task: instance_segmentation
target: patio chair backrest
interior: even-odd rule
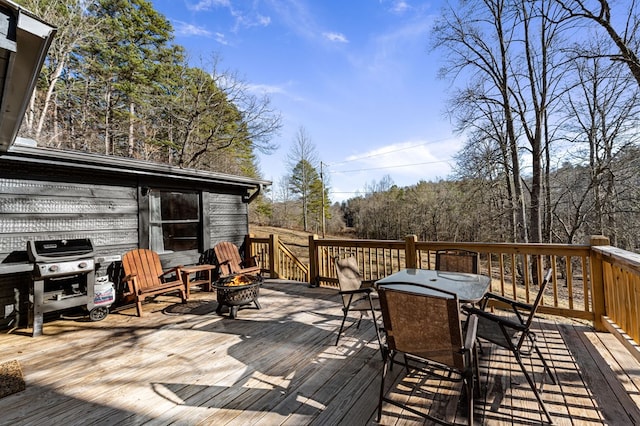
[[[138,287],[142,290],[156,287],[161,284],[161,278],[163,271],[159,255],[154,251],[146,249],[137,249],[125,253],[122,258],[122,264],[125,275],[135,275]]]
[[[245,265],[243,259],[241,258],[239,248],[232,242],[223,241],[216,244],[213,249],[219,271],[221,277],[231,275],[245,273],[251,273],[256,274],[260,273],[260,267],[257,265]]]
[[[478,267],[478,254],[479,253],[465,250],[452,249],[440,250],[436,252],[436,270],[454,272],[473,273],[477,274],[479,270]]]
[[[541,303],[546,288],[548,284],[552,278],[552,271],[550,267],[546,272],[544,276],[543,280],[540,284],[536,298],[531,306],[531,309],[528,317],[525,322],[527,329],[529,328],[535,316],[537,310]]]
[[[336,258],[335,262],[336,272],[338,278],[340,291],[347,291],[359,289],[362,283],[362,277],[360,274],[356,258],[352,256],[344,258]],[[348,305],[350,296],[348,295],[342,295],[344,307]]]
[[[407,290],[411,284],[402,283],[402,289],[394,288],[395,284],[389,284],[381,285],[378,290],[383,319],[389,350],[402,352],[437,362],[456,369],[463,370],[466,364],[462,351],[463,345],[462,331],[459,310],[459,302],[456,295],[442,292],[428,287],[415,285],[416,292]]]
[[[234,244],[230,242],[219,242],[214,246],[214,250],[217,261],[221,263],[221,264],[226,262],[226,264],[229,269],[228,273],[237,273],[241,269],[241,265],[242,261],[240,256],[238,247]]]

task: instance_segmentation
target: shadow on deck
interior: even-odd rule
[[[375,423],[381,367],[382,363],[371,321],[363,321],[360,331],[350,326],[337,347],[333,344],[342,315],[336,291],[271,280],[261,288],[261,311],[252,306],[240,310],[236,320],[216,315],[215,293],[195,292],[187,305],[175,304],[178,298],[163,295],[145,306],[146,317],[136,318],[134,309],[113,313],[99,323],[55,319],[44,324],[44,335],[33,339],[20,331],[0,337],[0,362],[16,359],[22,364],[27,387],[24,391],[0,399],[0,424],[45,424],[229,424],[354,425]],[[556,424],[633,424],[640,419],[640,366],[611,335],[594,332],[587,326],[544,318],[537,323],[539,342],[559,380],[557,385],[544,384],[543,398]],[[480,370],[487,389],[476,403],[476,422],[491,425],[519,425],[540,424],[543,420],[533,395],[516,364],[510,362],[504,351],[486,346]],[[462,423],[466,421],[458,407],[458,388],[442,388],[433,376],[422,376],[397,369],[388,395],[397,400],[407,400],[437,416]],[[423,424],[422,419],[385,403],[381,424]],[[534,362],[536,381],[542,380],[542,367]]]

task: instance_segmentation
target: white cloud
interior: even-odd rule
[[[328,171],[331,177],[332,187],[332,201],[340,201],[352,197],[358,192],[364,193],[364,189],[369,185],[379,181],[385,176],[390,176],[393,183],[401,187],[413,185],[422,180],[428,181],[442,179],[446,179],[451,173],[455,163],[452,157],[459,147],[460,141],[453,139],[436,141],[409,141],[391,144],[362,153],[348,156],[341,162],[329,164]]]
[[[200,0],[198,3],[188,5],[188,9],[195,12],[207,12],[217,8],[227,9],[230,16],[232,16],[234,20],[232,31],[238,31],[239,28],[247,28],[259,26],[265,27],[271,24],[271,18],[263,15],[255,11],[255,4],[249,8],[242,9],[243,4],[240,2],[240,7],[236,7],[230,0]]]
[[[402,14],[406,12],[406,11],[410,9],[410,7],[408,3],[402,0],[397,0],[399,1],[394,1],[392,5],[390,10],[394,13],[397,14]]]
[[[318,22],[315,15],[309,9],[307,2],[294,0],[286,0],[282,1],[271,1],[270,5],[274,13],[278,15],[278,20],[300,36],[310,41],[315,42],[326,40],[336,43],[349,43],[348,39],[343,33],[332,31],[325,31],[323,24]]]
[[[263,95],[264,94],[282,94],[287,92],[282,86],[262,84],[249,84],[248,89],[250,92]]]
[[[215,40],[220,44],[225,45],[225,46],[230,44],[227,40],[225,34],[217,32],[215,34]]]
[[[305,98],[296,93],[295,89],[298,84],[294,81],[288,81],[280,84],[255,84],[253,83],[247,84],[247,90],[256,95],[261,96],[265,95],[274,96],[290,100],[297,103],[308,102]]]
[[[215,7],[231,7],[230,0],[201,0],[194,4],[187,5],[189,10],[198,11],[206,11],[211,9]]]
[[[389,11],[394,14],[401,15],[413,8],[407,1],[403,0],[380,0],[380,4],[382,5],[386,3],[391,3],[388,7]]]
[[[173,21],[173,24],[176,35],[183,36],[190,36],[211,37],[213,34],[205,28],[197,26],[180,21]]]
[[[437,164],[441,163],[446,165],[451,159],[433,155],[436,150],[432,149],[437,145],[424,141],[408,141],[406,142],[396,143],[372,150],[362,154],[348,157],[346,161],[358,163],[364,171],[368,168],[380,170],[386,173],[403,175],[420,176],[425,174],[425,165],[431,165],[440,168]]]
[[[321,35],[327,39],[332,42],[347,43],[348,43],[348,39],[344,35],[340,33],[330,32],[325,32]]]
[[[271,22],[271,18],[267,16],[258,15],[256,19],[257,22],[262,26],[268,26]]]
[[[271,22],[271,18],[267,16],[259,15],[251,15],[235,10],[231,10],[231,14],[234,18],[235,22],[233,30],[237,32],[240,28],[263,27],[269,26]]]
[[[366,49],[351,52],[350,61],[362,76],[381,81],[395,81],[402,82],[404,73],[413,66],[415,61],[427,55],[426,42],[434,18],[430,16],[415,18],[396,26],[392,30],[378,34],[372,38]]]

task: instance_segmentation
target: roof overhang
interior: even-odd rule
[[[199,183],[205,185],[220,185],[235,188],[246,191],[245,201],[250,202],[267,186],[271,185],[270,181],[214,172],[192,169],[187,169],[160,163],[128,158],[76,151],[68,151],[17,144],[2,156],[0,160],[10,163],[12,167],[20,167],[20,165],[40,165],[44,168],[53,168],[71,167],[77,170],[82,170],[92,173],[110,173],[122,176],[134,176],[139,179],[146,180],[166,179],[183,182]]]
[[[46,23],[22,7],[9,0],[0,0],[0,154],[7,151],[14,142],[19,129],[48,50],[56,32],[56,28]]]

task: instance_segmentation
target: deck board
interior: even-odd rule
[[[103,321],[94,323],[60,318],[45,323],[42,337],[32,338],[23,330],[0,336],[0,362],[15,359],[20,361],[28,388],[23,391],[0,399],[0,425],[175,424],[357,425],[375,424],[382,362],[372,321],[365,319],[358,330],[353,319],[335,347],[335,336],[341,320],[341,306],[335,290],[268,280],[261,290],[261,310],[251,307],[240,310],[236,320],[215,314],[215,294],[196,290],[186,305],[173,296],[160,296],[144,306],[145,316],[139,319],[132,308],[111,314]],[[559,380],[556,386],[545,380],[543,398],[556,424],[633,424],[640,419],[640,365],[611,334],[594,332],[589,326],[546,317],[537,322],[539,344]],[[518,367],[504,350],[486,345],[481,360],[481,373],[487,390],[476,401],[474,413],[477,424],[498,425],[539,424],[543,418],[534,396]],[[446,384],[436,377],[412,372],[408,376],[400,365],[395,365],[386,384],[388,397],[416,405],[436,416],[465,423],[465,415],[458,403],[460,385]],[[429,424],[404,409],[384,403],[381,425]],[[543,370],[536,357],[526,360],[539,384]]]

